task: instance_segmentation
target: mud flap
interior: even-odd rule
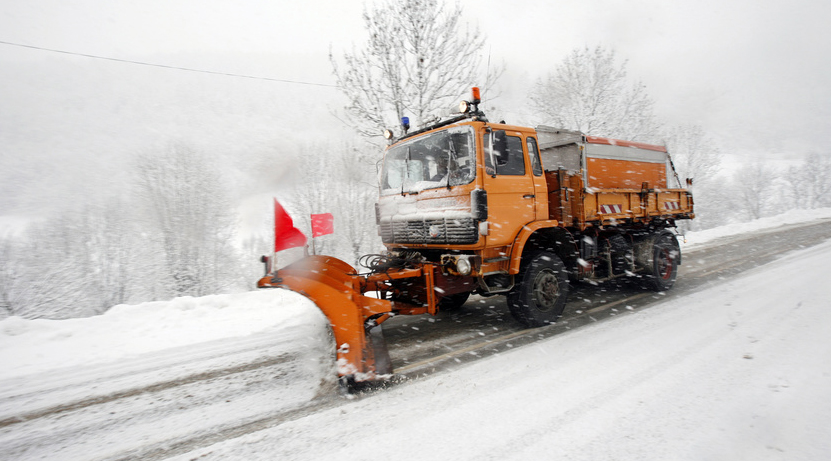
[[[366,326],[367,339],[372,349],[374,360],[375,373],[379,375],[388,375],[392,374],[392,367],[391,360],[381,325]]]

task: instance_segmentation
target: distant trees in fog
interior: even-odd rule
[[[263,209],[264,234],[247,238],[240,249],[232,245],[238,226],[235,201],[226,177],[211,158],[185,145],[181,144],[137,156],[133,166],[133,183],[124,186],[130,193],[120,198],[110,198],[49,217],[32,225],[19,237],[0,239],[0,318],[11,315],[33,318],[70,318],[100,314],[117,304],[170,299],[177,296],[195,296],[249,289],[263,272],[258,257],[271,251],[273,246],[270,209]],[[317,253],[337,256],[354,265],[361,255],[381,250],[375,227],[374,204],[377,196],[375,162],[379,151],[362,150],[350,145],[307,144],[291,155],[297,187],[284,197],[298,227],[309,235],[309,214],[314,213],[333,213],[335,233],[316,239]]]
[[[164,299],[185,295],[198,296],[240,287],[240,260],[231,243],[236,224],[228,187],[224,185],[222,176],[209,159],[183,146],[173,146],[166,150],[140,156],[135,165],[134,193],[125,198],[114,198],[88,204],[77,210],[68,210],[31,225],[21,238],[5,239],[0,247],[0,305],[7,315],[18,315],[33,318],[66,318],[99,314],[120,303]]]
[[[831,153],[825,154],[814,152],[807,155],[799,164],[780,171],[758,159],[749,160],[738,168],[731,179],[732,200],[729,204],[745,219],[752,219],[779,214],[792,209],[811,209],[831,207]]]
[[[376,232],[374,207],[378,193],[375,163],[380,159],[381,150],[363,145],[359,147],[349,143],[339,145],[309,145],[302,149],[297,164],[298,185],[288,197],[297,211],[295,219],[301,223],[301,230],[310,229],[310,214],[328,212],[333,214],[335,234],[318,239],[315,243],[316,253],[336,255],[350,264],[356,264],[359,257],[370,252],[379,252],[380,240]]]
[[[831,154],[821,154],[817,152],[811,152],[806,158],[802,165],[791,167],[783,178],[792,207],[803,209],[809,209],[821,207],[831,207]]]
[[[199,296],[223,291],[233,284],[235,268],[232,241],[236,228],[234,209],[224,177],[210,160],[184,145],[175,145],[160,154],[142,155],[136,161],[136,183],[140,207],[136,210],[145,226],[146,243],[158,248],[163,256],[157,267],[157,278],[163,282],[164,291],[176,296],[189,295]]]

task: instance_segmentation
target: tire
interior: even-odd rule
[[[454,310],[462,307],[468,299],[470,295],[470,292],[465,292],[461,293],[458,293],[451,295],[446,296],[441,299],[438,304],[439,310]]]
[[[674,235],[669,233],[663,233],[656,238],[652,251],[652,273],[647,275],[645,281],[648,288],[658,292],[668,290],[673,286],[676,279],[680,258],[680,248]]]
[[[569,289],[568,274],[562,261],[556,254],[545,251],[541,251],[530,258],[520,274],[521,280],[507,296],[510,311],[516,320],[528,327],[536,327],[554,323],[563,314]]]

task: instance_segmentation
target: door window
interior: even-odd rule
[[[535,176],[542,176],[542,168],[540,160],[539,153],[537,146],[536,139],[529,136],[526,140],[528,153],[532,168],[532,171]]]
[[[486,170],[488,174],[504,175],[525,175],[525,164],[521,138],[516,136],[507,136],[503,130],[484,134],[485,160]],[[491,150],[491,143],[493,147]]]

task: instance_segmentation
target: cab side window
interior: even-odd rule
[[[484,137],[485,155],[485,161],[487,174],[508,175],[525,175],[525,164],[521,138],[519,137],[506,135],[502,132],[486,133]],[[493,146],[492,153],[493,159],[491,159],[491,140],[493,137]],[[495,161],[495,171],[493,164]]]
[[[542,176],[542,168],[538,149],[536,139],[529,136],[526,140],[527,148],[532,168],[532,171],[535,176]]]

